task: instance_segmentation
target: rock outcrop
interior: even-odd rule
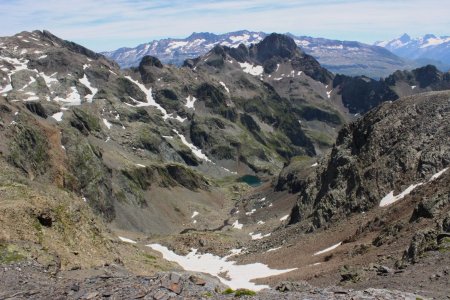
[[[434,180],[432,176],[449,167],[450,163],[450,145],[448,137],[450,118],[450,92],[434,92],[409,97],[390,103],[386,103],[371,111],[359,120],[346,126],[341,130],[329,156],[324,158],[310,175],[303,179],[298,188],[299,192],[298,205],[292,214],[298,222],[310,220],[311,229],[322,227],[329,222],[346,215],[367,211],[380,205],[380,201],[391,193],[397,195],[406,190],[425,189],[428,182]],[[430,215],[437,209],[446,205],[448,196],[429,194],[430,199],[423,204],[427,208],[418,210],[416,215]]]

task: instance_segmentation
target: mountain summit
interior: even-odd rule
[[[257,59],[261,61],[265,61],[274,57],[286,58],[289,59],[295,56],[301,56],[302,53],[297,46],[293,39],[285,35],[274,33],[272,33],[259,43],[256,49],[257,53],[256,55]]]

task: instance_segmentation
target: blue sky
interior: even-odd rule
[[[244,29],[268,32],[290,32],[296,34],[347,40],[356,40],[369,43],[394,38],[406,32],[413,36],[418,36],[428,33],[440,35],[450,35],[450,0],[277,0],[231,0],[227,1],[159,0],[79,0],[72,1],[61,0],[0,0],[0,36],[12,35],[24,30],[46,29],[63,38],[77,42],[96,51],[111,50],[124,46],[133,46],[156,39],[168,37],[185,37],[194,32],[205,32],[222,33]]]

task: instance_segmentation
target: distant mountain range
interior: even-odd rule
[[[421,37],[415,38],[411,38],[408,34],[404,34],[400,37],[389,41],[376,42],[375,45],[385,48],[397,55],[403,58],[416,61],[422,64],[430,63],[435,65],[445,71],[450,69],[450,36],[443,36],[439,37],[432,34],[427,34]]]
[[[325,67],[333,72],[352,76],[363,75],[374,78],[385,77],[397,70],[411,69],[420,65],[405,59],[401,58],[382,47],[350,41],[333,40],[288,34],[294,39],[295,43],[307,53],[313,56]],[[219,44],[233,48],[237,48],[242,43],[248,45],[257,43],[264,39],[268,34],[263,32],[254,32],[245,30],[217,35],[212,33],[195,33],[184,39],[164,39],[142,44],[134,48],[121,48],[114,51],[101,53],[114,60],[123,68],[138,66],[143,56],[148,55],[158,57],[162,62],[170,64],[181,65],[184,60],[197,57],[203,55],[212,49],[215,45]]]
[[[215,45],[219,44],[231,47],[237,47],[242,43],[247,45],[261,41],[267,35],[262,32],[239,31],[218,35],[206,32],[200,33],[194,33],[184,39],[174,39],[170,38],[152,41],[148,43],[142,44],[134,48],[120,48],[114,51],[101,53],[114,60],[123,68],[140,65],[139,64],[143,56],[148,55],[157,57],[163,62],[169,64],[181,65],[185,59],[197,57],[206,53],[212,49]]]

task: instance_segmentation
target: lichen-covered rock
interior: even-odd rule
[[[344,266],[340,268],[339,273],[340,271],[341,281],[346,282],[352,282],[354,283],[360,281],[362,278],[362,271],[354,267],[353,267],[345,265]]]
[[[420,218],[436,218],[441,211],[443,207],[447,206],[450,202],[450,194],[437,194],[430,197],[424,198],[415,208],[412,216],[410,221],[414,221]]]
[[[381,245],[395,241],[396,237],[403,228],[404,224],[400,222],[397,223],[391,226],[386,226],[377,237],[373,240],[372,244],[377,247],[381,246]]]
[[[426,230],[428,231],[419,232],[414,235],[408,248],[405,252],[403,256],[403,260],[409,262],[413,263],[417,263],[420,259],[421,255],[427,251],[436,250],[437,248],[437,237],[438,233],[434,230]]]
[[[450,211],[442,222],[442,227],[445,232],[450,232]]]
[[[31,127],[30,125],[17,124],[14,128],[13,136],[9,146],[9,155],[8,160],[17,167],[21,169],[25,172],[32,178],[44,174],[49,167],[48,163],[49,159],[49,145],[45,136],[38,128]]]

